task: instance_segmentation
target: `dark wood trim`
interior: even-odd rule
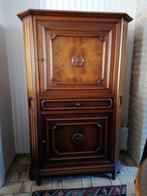
[[[60,10],[58,11],[52,10],[30,9],[28,10],[27,10],[18,14],[17,16],[22,20],[23,20],[23,18],[29,15],[37,15],[48,16],[46,15],[51,16],[62,16],[64,13],[64,16],[79,17],[84,17],[91,18],[89,17],[106,18],[115,18],[119,19],[123,18],[129,22],[133,20],[128,14],[121,12],[123,13],[106,12],[86,12],[82,11],[84,12],[78,11],[64,11]]]

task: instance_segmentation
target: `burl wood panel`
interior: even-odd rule
[[[104,77],[104,73],[102,73],[102,63],[103,43],[98,38],[98,37],[91,38],[87,37],[68,37],[63,36],[61,37],[57,36],[53,41],[53,52],[54,50],[53,63],[54,67],[53,69],[54,75],[52,80],[60,84],[71,84],[75,85],[82,84],[95,84]],[[81,59],[81,66],[80,64],[72,63],[72,60],[74,56],[81,56],[83,59],[83,64]]]

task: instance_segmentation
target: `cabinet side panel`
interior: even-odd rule
[[[31,153],[31,161],[34,167],[38,167],[39,162],[38,141],[38,132],[37,107],[36,80],[36,71],[34,57],[34,48],[33,35],[32,18],[33,17],[29,16],[25,18],[24,18],[23,22],[24,40],[25,61],[26,65],[27,85],[28,103],[29,119],[30,133]]]
[[[117,82],[116,85],[116,113],[115,126],[116,130],[115,139],[115,158],[117,159],[119,157],[119,153],[120,149],[119,144],[120,131],[121,121],[122,103],[123,96],[124,82],[124,70],[126,59],[126,51],[127,35],[127,31],[128,23],[123,19],[122,18],[120,29],[120,33],[119,50],[118,68]]]

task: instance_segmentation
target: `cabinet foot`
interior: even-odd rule
[[[31,180],[35,180],[36,184],[39,186],[40,186],[42,182],[41,183],[41,178],[38,170],[31,165],[29,169],[29,179]]]
[[[112,173],[112,179],[115,180],[116,178],[116,176],[117,174],[115,169]]]
[[[121,168],[121,163],[119,159],[117,162],[116,160],[115,167],[114,171],[112,171],[112,179],[115,180],[118,173],[119,175]]]
[[[37,176],[36,180],[35,178],[36,185],[40,186],[42,183],[40,176]]]
[[[29,171],[29,178],[30,180],[34,180],[35,179],[34,176],[33,168],[34,167],[30,166]]]

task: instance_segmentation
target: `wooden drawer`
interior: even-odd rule
[[[112,108],[113,106],[113,99],[80,99],[76,100],[76,99],[74,100],[42,100],[41,103],[41,109],[44,110],[68,110],[85,109],[99,109]]]
[[[110,161],[112,157],[111,158],[112,150],[113,131],[112,120],[112,114],[99,114],[99,116],[86,118],[87,117],[83,117],[61,119],[56,119],[54,120],[50,119],[46,119],[46,131],[44,135],[43,144],[46,151],[44,154],[46,154],[46,159],[49,161],[76,160],[88,159],[99,160],[105,160]],[[109,138],[112,137],[112,140]]]

